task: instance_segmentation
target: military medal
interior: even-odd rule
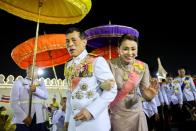
[[[78,64],[77,65],[73,64],[71,66],[64,69],[64,74],[68,84],[70,91],[72,91],[71,87],[73,86],[72,81],[71,83],[72,79],[74,79],[76,77],[92,77],[93,75],[93,63],[92,65],[91,61],[87,62],[88,61],[88,57],[84,59]],[[87,85],[83,85],[81,88],[82,91],[86,91],[88,89],[88,85],[86,84]],[[77,94],[77,97],[75,98],[80,99],[84,96],[80,94]]]
[[[80,86],[80,87],[82,91],[87,91],[88,87],[89,86],[85,83]]]
[[[82,92],[81,91],[77,91],[75,95],[76,98],[78,99],[82,99],[84,97]]]
[[[94,95],[95,94],[91,91],[88,91],[87,94],[87,98],[89,99],[93,97]]]

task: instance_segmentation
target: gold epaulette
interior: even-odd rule
[[[134,64],[133,62],[133,67],[138,70],[141,71],[145,71],[145,63],[141,61],[137,60],[136,60]]]
[[[191,76],[189,75],[185,75],[185,77],[187,77],[191,78]]]
[[[174,85],[175,83],[179,83],[179,81],[177,80],[173,80]]]

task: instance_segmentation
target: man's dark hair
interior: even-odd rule
[[[83,30],[80,29],[75,27],[70,27],[72,28],[68,28],[66,32],[66,35],[74,32],[75,31],[80,33],[80,36],[78,36],[82,39],[86,39],[86,35]]]

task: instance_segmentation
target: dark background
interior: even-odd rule
[[[141,0],[134,1],[130,0],[92,0],[92,6],[91,10],[83,20],[79,23],[72,25],[58,25],[40,24],[40,30],[39,34],[41,35],[45,33],[64,33],[67,28],[73,26],[79,27],[85,30],[94,27],[102,25],[108,24],[110,19],[112,24],[116,24],[121,25],[130,26],[137,29],[140,33],[139,46],[139,56],[138,58],[149,64],[150,70],[153,75],[157,70],[157,57],[160,57],[162,64],[166,71],[175,75],[178,68],[183,66],[187,69],[189,74],[196,74],[196,65],[195,58],[196,54],[195,49],[195,39],[196,23],[195,16],[196,8],[194,8],[195,3],[187,1],[175,1],[163,0],[146,2]],[[20,69],[14,62],[11,57],[11,52],[14,47],[24,41],[32,37],[35,37],[36,23],[34,22],[23,19],[8,13],[0,9],[0,45],[1,43],[0,52],[0,74],[4,74],[6,77],[10,74],[16,76],[20,75],[25,76],[25,71]],[[63,65],[56,67],[58,77],[63,78]],[[52,69],[48,69],[43,77],[53,77]]]

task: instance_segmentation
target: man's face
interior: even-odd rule
[[[119,54],[123,61],[124,61],[128,63],[129,63],[133,61],[137,55],[138,49],[137,43],[134,41],[128,40],[126,40],[122,42],[120,47],[119,48]]]
[[[85,40],[87,39],[81,39],[80,37],[80,33],[76,31],[73,32],[66,35],[66,42],[67,48],[69,52],[72,57],[76,57],[81,54],[84,49],[85,49],[87,41]]]
[[[178,73],[180,77],[184,77],[186,72],[185,73],[185,69],[180,69],[179,68]]]
[[[38,67],[36,66],[34,66],[34,73],[33,72],[32,68],[33,70],[33,66],[29,66],[31,67],[28,67],[27,72],[27,76],[30,78],[32,78],[34,74],[34,78],[36,79],[38,76]]]
[[[173,79],[172,77],[167,77],[167,81],[168,83],[172,83]]]

